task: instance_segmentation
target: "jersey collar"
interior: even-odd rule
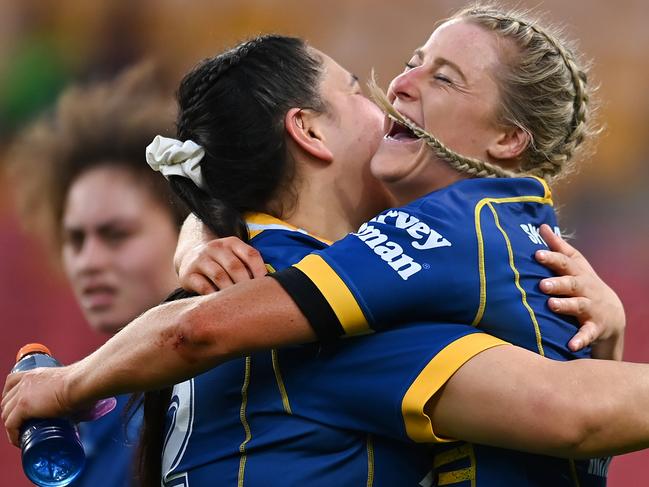
[[[255,237],[264,231],[269,230],[281,230],[297,232],[307,235],[315,239],[328,245],[332,245],[332,242],[328,240],[309,233],[305,230],[294,226],[284,221],[270,215],[263,213],[248,213],[245,217],[251,239]]]

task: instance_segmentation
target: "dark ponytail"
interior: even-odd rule
[[[170,177],[171,188],[212,232],[220,237],[233,236],[248,240],[247,228],[244,219],[245,212],[269,211],[269,204],[290,190],[294,172],[293,163],[288,155],[284,131],[284,118],[289,109],[296,107],[324,112],[326,107],[319,94],[319,86],[322,73],[322,60],[300,39],[275,35],[267,35],[252,39],[198,65],[182,80],[178,92],[179,113],[177,123],[177,138],[182,141],[191,140],[204,148],[205,154],[200,164],[205,188],[200,190],[191,180],[177,176]],[[146,393],[144,399],[144,422],[140,444],[139,465],[141,486],[158,487],[160,482],[166,411],[171,397],[171,389]],[[191,294],[181,290],[171,295],[168,300],[187,297]]]

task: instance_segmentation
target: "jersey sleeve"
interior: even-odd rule
[[[308,366],[301,369],[302,379],[299,387],[306,403],[295,403],[294,414],[300,414],[300,408],[308,408],[308,415],[315,415],[315,419],[336,427],[369,432],[405,441],[428,442],[444,442],[454,440],[438,435],[426,410],[427,403],[461,366],[477,354],[490,348],[506,344],[501,340],[483,333],[468,325],[417,323],[362,337],[341,340],[336,344],[322,349],[315,363],[313,373]]]
[[[360,227],[358,232],[349,235],[326,249],[309,255],[289,269],[274,275],[293,298],[309,320],[321,340],[329,340],[338,335],[356,335],[406,322],[426,320],[471,323],[478,303],[479,285],[474,235],[473,222],[457,221],[442,208],[427,208],[425,212],[407,208],[402,210],[389,210]]]

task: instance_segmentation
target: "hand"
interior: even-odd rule
[[[39,368],[29,371],[9,374],[5,384],[1,406],[2,410],[2,418],[10,442],[16,446],[20,446],[19,430],[22,424],[28,419],[66,416],[71,414],[75,409],[65,397],[67,387],[68,367],[58,367],[54,368]]]
[[[180,284],[184,289],[194,291],[200,294],[206,294],[229,287],[237,283],[266,275],[267,271],[261,256],[257,250],[235,237],[227,237],[199,244],[186,251],[179,264],[178,271]]]
[[[589,345],[593,347],[592,357],[621,360],[622,356],[624,330],[626,325],[624,309],[619,297],[605,282],[601,280],[587,260],[580,252],[554,233],[547,224],[540,228],[541,235],[550,249],[537,251],[536,256],[537,261],[554,271],[559,276],[545,279],[540,282],[540,289],[547,294],[566,297],[553,297],[548,300],[549,307],[555,312],[576,317],[581,328],[568,344],[570,350],[577,351]]]

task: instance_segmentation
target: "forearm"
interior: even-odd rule
[[[78,405],[110,395],[147,390],[179,382],[211,368],[229,359],[255,351],[315,340],[313,331],[293,301],[273,279],[261,278],[214,294],[176,301],[153,308],[135,320],[94,353],[72,366],[68,388],[68,394],[71,404]]]
[[[441,393],[431,402],[429,411],[439,435],[500,447],[556,456],[571,457],[589,457],[617,454],[648,447],[649,441],[649,369],[647,365],[594,360],[578,360],[570,362],[555,362],[516,347],[497,347],[481,353],[462,367],[450,380]]]

